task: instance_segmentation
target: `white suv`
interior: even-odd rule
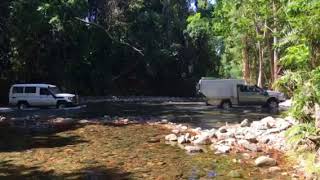
[[[18,106],[19,109],[25,109],[26,107],[33,106],[37,107],[44,106],[48,107],[53,106],[55,106],[60,109],[70,106],[78,104],[78,96],[77,96],[73,94],[61,93],[61,92],[58,87],[53,85],[47,84],[15,84],[10,88],[9,97],[9,104],[14,106]]]

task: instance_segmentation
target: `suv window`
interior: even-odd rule
[[[19,93],[23,93],[23,87],[13,87],[12,93],[14,94]]]
[[[46,88],[40,88],[40,95],[50,95],[50,93],[48,89]]]
[[[36,87],[25,87],[25,93],[36,93]]]

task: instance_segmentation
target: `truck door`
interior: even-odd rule
[[[238,88],[238,98],[239,104],[244,105],[261,105],[265,103],[265,97],[263,92],[264,91],[254,86],[239,85]]]
[[[266,98],[267,100],[264,90],[256,86],[251,86],[251,87],[253,94],[252,101],[253,99],[253,104],[256,105],[261,105],[266,104]]]
[[[240,105],[250,105],[255,104],[255,100],[256,92],[254,92],[252,88],[250,86],[242,85],[238,85],[238,101]]]

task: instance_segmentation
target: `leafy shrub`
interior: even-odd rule
[[[310,136],[318,134],[317,133],[317,129],[316,131],[315,124],[313,123],[303,123],[294,126],[290,128],[286,131],[285,136],[287,137],[288,141],[287,141],[289,144],[296,145],[302,140]]]

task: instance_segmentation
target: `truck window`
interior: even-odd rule
[[[32,94],[36,93],[36,87],[25,87],[25,93],[29,93]]]
[[[23,93],[23,87],[13,87],[12,93],[15,94]]]
[[[50,93],[48,89],[46,88],[40,88],[40,95],[50,95]]]
[[[240,92],[248,92],[248,87],[243,85],[241,85],[240,88]]]

